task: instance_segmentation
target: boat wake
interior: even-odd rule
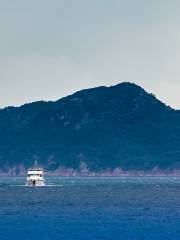
[[[12,185],[8,185],[11,187],[25,187],[32,188],[39,187],[37,188],[41,187],[40,188],[44,187],[42,188],[47,187],[63,187],[67,185],[57,184],[48,184],[41,186],[37,186],[33,187],[35,186],[25,185],[26,184],[22,185],[16,184],[17,185],[14,184]]]

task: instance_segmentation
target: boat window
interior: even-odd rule
[[[37,177],[42,177],[42,174],[32,173],[31,174],[27,174],[29,178],[30,177],[32,176]]]

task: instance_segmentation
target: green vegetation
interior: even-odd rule
[[[101,87],[79,91],[55,102],[36,102],[18,107],[10,107],[0,110],[0,168],[5,169],[21,164],[27,167],[32,165],[32,161],[36,159],[47,169],[55,169],[59,166],[78,168],[80,162],[85,162],[89,168],[93,170],[112,169],[119,167],[126,170],[149,170],[155,167],[163,169],[170,169],[179,168],[180,164],[180,111],[175,111],[158,100],[153,95],[146,92],[140,87],[131,83],[123,83],[110,87]]]

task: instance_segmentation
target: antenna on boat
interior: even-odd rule
[[[34,165],[35,170],[38,166],[37,161],[38,160],[35,160]]]

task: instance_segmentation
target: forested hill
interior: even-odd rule
[[[163,169],[174,169],[180,167],[180,111],[175,111],[158,100],[152,94],[148,94],[143,88],[131,83],[122,83],[115,86],[109,87],[100,87],[79,91],[71,95],[54,102],[36,102],[18,107],[10,107],[0,110],[0,168],[3,170],[17,166],[30,167],[35,158],[47,169],[55,170],[60,166],[77,169],[82,162],[86,164],[90,170],[96,171],[120,167],[125,170],[150,170],[156,167]]]

